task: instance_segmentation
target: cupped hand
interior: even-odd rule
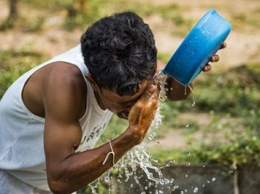
[[[131,109],[128,117],[129,123],[128,131],[130,132],[133,141],[135,140],[137,144],[141,143],[145,136],[154,118],[156,110],[157,110],[158,106],[158,96],[159,90],[158,92],[158,87],[154,85],[150,85],[139,99],[133,106]]]
[[[211,70],[212,69],[212,65],[208,63],[202,70],[202,71],[207,72]],[[218,62],[220,58],[219,59],[219,55],[213,55],[210,60],[210,62]],[[224,42],[221,47],[220,49],[222,49],[226,48],[227,44]]]

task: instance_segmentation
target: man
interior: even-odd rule
[[[144,23],[142,19],[134,13],[126,12],[103,18],[92,25],[81,37],[81,44],[70,50],[34,68],[23,75],[7,90],[0,103],[0,193],[71,193],[87,185],[99,177],[110,168],[130,149],[142,142],[153,119],[158,105],[158,89],[154,76],[162,66],[161,62],[157,64],[157,51],[152,33],[148,25]],[[93,148],[96,142],[108,123],[113,113],[120,117],[129,121],[129,125],[119,137],[97,148]],[[168,88],[173,86],[174,90],[168,90],[168,99],[177,100],[185,98],[184,87],[168,77]],[[212,61],[218,61],[218,56],[213,56]],[[211,66],[207,65],[203,71],[209,70]]]

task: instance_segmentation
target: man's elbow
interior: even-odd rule
[[[50,189],[53,194],[70,194],[78,190],[78,185],[76,185],[68,180],[54,180],[50,178],[49,180],[48,178],[48,184]]]
[[[67,186],[64,186],[64,183],[60,183],[59,181],[55,181],[49,180],[48,183],[50,189],[53,194],[68,194],[73,192],[72,190],[72,192],[65,187]]]

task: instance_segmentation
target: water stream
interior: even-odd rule
[[[162,169],[170,165],[170,162],[164,166],[154,165],[159,162],[157,159],[152,157],[147,151],[147,147],[149,143],[156,140],[156,130],[159,129],[162,124],[163,114],[162,116],[160,112],[161,108],[161,104],[167,99],[166,95],[167,89],[165,88],[166,84],[166,77],[161,73],[157,75],[159,81],[158,83],[160,87],[159,102],[159,108],[158,108],[154,119],[143,142],[132,149],[128,152],[126,154],[117,164],[91,185],[93,193],[97,193],[96,189],[100,181],[105,181],[109,185],[111,180],[111,174],[116,173],[118,174],[116,182],[120,184],[120,183],[129,181],[130,178],[134,178],[135,182],[140,186],[142,186],[139,180],[141,178],[136,172],[140,169],[145,173],[146,177],[145,178],[151,183],[145,186],[144,190],[149,190],[149,187],[153,188],[157,188],[158,185],[162,185],[167,186],[173,191],[178,188],[178,185],[174,184],[174,179],[168,179],[163,176]],[[154,192],[157,193],[165,193],[159,189]],[[196,186],[194,189],[194,193],[198,193],[198,189]],[[193,96],[193,101],[192,106],[195,106],[195,100]],[[139,193],[143,194],[147,192],[142,191],[139,191]],[[109,192],[112,194],[111,187],[109,187]],[[192,87],[188,86],[192,93]]]

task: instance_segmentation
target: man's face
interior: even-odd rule
[[[154,81],[148,81],[146,80],[141,83],[141,87],[139,88],[138,92],[131,96],[121,96],[119,95],[114,91],[107,89],[101,88],[103,89],[99,90],[99,94],[101,105],[101,107],[109,110],[117,115],[118,117],[126,119],[128,118],[128,115],[132,107],[137,100],[141,97],[144,92],[153,82]]]

